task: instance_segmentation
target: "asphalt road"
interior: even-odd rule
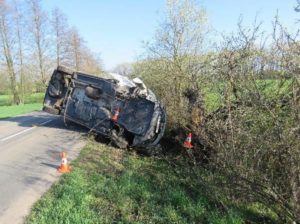
[[[70,162],[75,158],[84,144],[82,133],[77,130],[65,128],[62,118],[57,116],[53,116],[43,112],[35,112],[4,120],[0,120],[0,224],[13,223],[22,223],[25,217],[29,212],[32,205],[58,179],[60,175],[57,171],[60,161],[59,155],[61,151],[67,152],[67,157]]]

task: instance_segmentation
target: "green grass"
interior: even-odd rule
[[[55,183],[52,187],[34,206],[25,223],[36,223],[40,224],[47,223],[125,223],[222,223],[243,223],[252,221],[248,223],[261,223],[267,219],[262,219],[262,215],[241,207],[228,205],[226,211],[220,207],[220,203],[210,194],[211,190],[208,185],[199,180],[193,183],[191,176],[183,173],[191,169],[187,166],[182,169],[177,169],[163,159],[152,157],[142,157],[131,152],[127,152],[97,143],[89,143],[81,152],[79,158],[72,164],[74,169],[71,173],[63,175],[58,183]]]
[[[33,103],[31,104],[18,105],[8,106],[0,106],[0,119],[8,118],[11,117],[22,114],[27,113],[34,111],[41,110],[42,107],[41,103]]]
[[[0,95],[0,106],[4,106],[11,105],[11,96],[9,95]]]
[[[43,93],[35,93],[31,94],[27,94],[25,97],[25,104],[42,103],[43,99],[45,94]],[[10,95],[0,95],[0,106],[9,106],[13,104],[12,96]]]
[[[257,80],[257,85],[259,90],[260,90],[267,96],[272,98],[277,96],[289,94],[289,88],[292,83],[292,81],[288,79],[287,81],[286,79],[280,80],[272,80],[268,79],[266,80]]]
[[[12,105],[12,96],[8,95],[0,95],[0,119],[7,118],[22,114],[27,113],[34,111],[39,110],[42,108],[42,102],[44,97],[44,93],[33,93],[35,94],[27,95],[25,98],[25,104],[19,105]]]
[[[256,85],[257,89],[260,93],[262,95],[266,98],[271,99],[278,99],[283,96],[287,96],[290,92],[290,87],[293,81],[284,79],[282,80],[270,79],[266,79],[268,80],[256,80]],[[220,83],[217,85],[213,83],[209,85],[204,87],[203,88],[203,94],[205,105],[205,107],[208,113],[212,112],[216,110],[221,106],[222,106],[222,101],[224,101],[224,84]]]

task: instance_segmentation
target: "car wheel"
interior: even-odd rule
[[[50,96],[54,98],[58,98],[61,95],[63,86],[62,85],[59,80],[54,80],[53,82],[49,84],[48,92]]]

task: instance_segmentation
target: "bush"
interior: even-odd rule
[[[274,211],[283,223],[293,220],[300,222],[300,126],[300,82],[298,73],[300,48],[298,43],[289,36],[276,20],[274,24],[274,41],[270,46],[258,45],[258,40],[265,37],[260,33],[260,27],[255,25],[252,29],[244,29],[240,24],[237,33],[224,38],[214,53],[201,54],[200,48],[203,33],[190,32],[189,26],[198,27],[194,20],[185,19],[184,27],[180,25],[185,14],[179,13],[186,9],[184,5],[179,5],[179,9],[173,6],[171,15],[167,19],[153,42],[148,48],[148,58],[137,63],[134,67],[133,76],[141,76],[145,82],[151,88],[161,97],[167,108],[169,128],[167,134],[174,142],[184,142],[184,133],[192,131],[194,136],[194,149],[188,159],[195,165],[200,165],[211,171],[212,177],[216,174],[216,184],[222,184],[222,191],[227,192],[228,198],[234,198],[243,202],[253,202],[262,204]],[[275,65],[275,71],[270,71],[271,65]]]

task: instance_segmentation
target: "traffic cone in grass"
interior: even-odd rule
[[[118,118],[119,118],[120,108],[117,108],[114,113],[114,114],[111,118],[112,121],[117,122]]]
[[[59,155],[61,155],[61,165],[59,166],[58,171],[61,173],[66,173],[71,171],[71,167],[69,166],[67,162],[66,154],[67,153],[63,152]]]
[[[183,145],[185,148],[191,149],[193,146],[191,142],[192,140],[192,133],[190,132],[187,137]]]

